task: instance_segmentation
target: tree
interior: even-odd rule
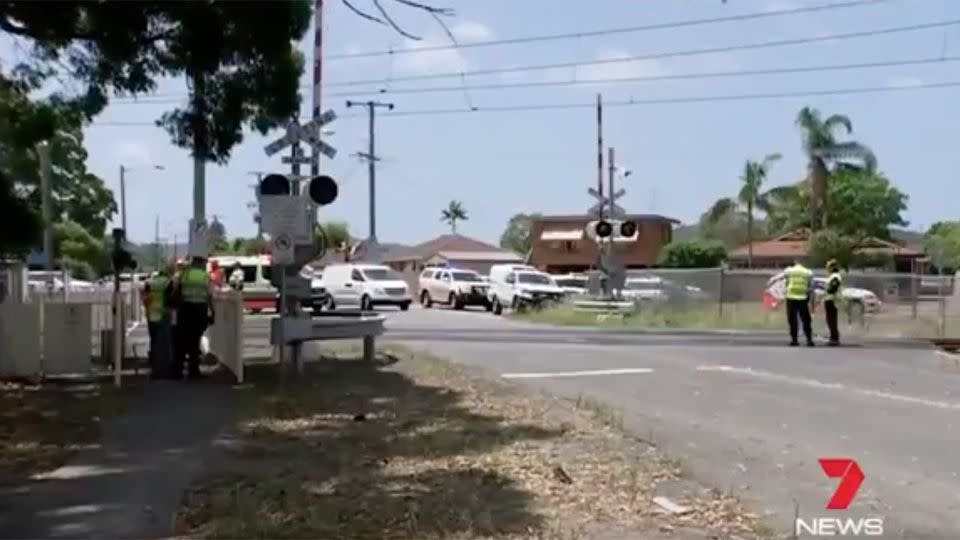
[[[7,174],[0,170],[0,260],[7,257],[16,258],[23,257],[40,239],[41,225],[37,213],[29,207],[26,201],[16,193],[14,183],[10,181]]]
[[[451,200],[448,204],[447,208],[443,209],[441,213],[441,221],[450,225],[452,234],[456,234],[457,230],[456,229],[458,221],[465,221],[469,219],[467,212],[461,201]]]
[[[349,233],[349,228],[347,223],[342,221],[329,221],[318,226],[322,231],[326,244],[326,250],[341,250],[349,247],[351,242],[351,237]]]
[[[708,221],[715,224],[723,217],[736,212],[742,208],[745,213],[748,250],[748,267],[752,267],[754,228],[754,209],[767,210],[765,193],[761,191],[769,170],[773,163],[781,158],[781,154],[773,153],[766,156],[759,162],[747,160],[741,177],[741,188],[736,198],[729,198],[718,200],[708,212]]]
[[[960,268],[960,221],[944,221],[934,223],[927,232],[923,247],[925,252],[937,268],[948,272]]]
[[[541,216],[539,213],[528,214],[520,213],[512,216],[508,222],[506,227],[500,238],[499,243],[501,247],[517,253],[524,254],[529,253],[532,247],[531,226],[533,221]]]
[[[812,190],[811,225],[813,229],[827,226],[827,219],[825,209],[827,205],[828,185],[832,167],[834,171],[853,168],[865,170],[872,173],[876,168],[877,162],[872,150],[857,141],[843,141],[839,139],[840,129],[847,134],[853,133],[852,121],[844,115],[834,114],[824,119],[818,110],[810,107],[804,107],[797,115],[796,123],[801,129],[804,150],[808,158],[808,172]]]
[[[89,230],[76,222],[65,221],[53,225],[55,256],[64,267],[68,268],[75,277],[82,279],[91,279],[111,271],[111,262],[108,247],[102,237],[94,237]]]
[[[680,268],[710,268],[717,267],[726,260],[726,250],[721,242],[713,240],[689,240],[673,242],[664,247],[659,256],[660,265],[665,267]]]

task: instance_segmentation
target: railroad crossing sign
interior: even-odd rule
[[[285,264],[293,264],[295,259],[294,254],[294,243],[292,238],[286,234],[280,234],[272,239],[273,247],[272,251],[274,264],[284,265]]]
[[[332,122],[336,119],[336,113],[332,110],[328,110],[319,117],[301,126],[297,120],[291,121],[287,126],[287,130],[285,135],[264,147],[266,155],[271,156],[291,145],[300,142],[305,142],[331,159],[335,157],[337,150],[320,139],[320,131],[323,126]]]
[[[614,219],[624,219],[627,215],[625,210],[614,201],[624,196],[626,192],[622,188],[613,193],[611,197],[605,197],[599,193],[595,188],[588,188],[588,194],[594,197],[598,201],[588,211],[589,215],[599,214],[604,207],[608,208],[606,217]]]

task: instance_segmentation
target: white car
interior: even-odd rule
[[[364,310],[370,310],[377,306],[384,305],[396,306],[404,311],[408,310],[412,301],[407,284],[398,273],[386,266],[369,264],[330,264],[323,270],[323,282],[330,299],[328,305],[329,310],[339,307],[355,305]]]
[[[868,313],[875,313],[881,310],[882,302],[874,292],[866,289],[841,285],[840,298],[847,306],[846,310]],[[782,300],[785,296],[786,272],[780,272],[768,280],[766,292],[775,299]],[[812,281],[813,288],[817,301],[821,301],[826,293],[827,277],[815,276]]]
[[[518,311],[531,306],[540,306],[547,302],[558,302],[564,299],[564,291],[557,284],[549,274],[542,272],[531,266],[525,265],[507,265],[492,265],[490,273],[491,285],[488,296],[494,314],[501,315],[505,306]]]
[[[565,274],[563,275],[555,275],[553,277],[558,286],[562,289],[566,295],[573,296],[585,296],[588,292],[587,284],[588,280],[587,276],[580,274]]]
[[[419,297],[422,307],[429,308],[435,303],[442,303],[459,310],[469,305],[483,305],[489,312],[492,308],[487,295],[489,286],[477,272],[470,270],[451,268],[428,268],[421,273],[419,280]]]
[[[635,301],[664,301],[668,299],[668,295],[665,289],[662,279],[654,275],[649,277],[644,277],[626,278],[624,285],[624,289],[620,292],[625,299]]]

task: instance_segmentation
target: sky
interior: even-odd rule
[[[924,229],[937,220],[958,219],[955,197],[946,196],[956,184],[955,143],[960,128],[955,105],[959,87],[924,88],[916,86],[960,81],[957,61],[874,68],[716,78],[693,77],[599,84],[597,80],[673,76],[688,74],[960,57],[960,29],[956,26],[780,47],[480,75],[469,72],[519,66],[564,64],[856,32],[960,19],[960,2],[949,0],[887,0],[868,5],[750,20],[487,47],[435,50],[361,58],[335,58],[366,51],[396,51],[452,44],[440,25],[427,14],[390,1],[383,2],[404,29],[423,38],[418,42],[353,14],[337,0],[326,0],[322,107],[339,114],[326,141],[339,152],[320,166],[341,186],[338,200],[320,211],[319,220],[345,220],[356,237],[368,233],[368,186],[366,165],[352,154],[368,150],[368,119],[363,108],[346,108],[346,99],[393,102],[397,116],[378,110],[376,126],[377,176],[377,235],[382,242],[420,243],[450,230],[439,217],[449,200],[461,200],[470,218],[457,226],[461,234],[496,243],[509,217],[519,212],[582,213],[594,203],[586,191],[597,179],[596,95],[610,103],[635,101],[633,106],[609,106],[604,109],[603,145],[615,148],[617,164],[633,172],[620,183],[627,193],[619,202],[627,211],[658,213],[693,223],[717,198],[735,195],[744,162],[776,151],[784,155],[767,178],[770,187],[799,181],[806,173],[800,135],[794,121],[801,106],[849,115],[855,129],[851,137],[875,150],[881,171],[910,198],[906,216],[911,228]],[[161,239],[184,241],[192,205],[192,160],[152,122],[187,96],[184,80],[163,80],[152,98],[115,100],[85,131],[89,168],[119,194],[119,167],[127,166],[128,239],[153,242],[157,221]],[[455,9],[456,15],[445,20],[459,43],[593,31],[788,9],[839,2],[788,0],[687,0],[656,1],[583,0],[432,0],[433,5]],[[254,236],[252,171],[285,172],[279,156],[267,157],[262,147],[284,133],[281,129],[268,134],[247,133],[226,166],[207,165],[207,214],[223,223],[229,236]],[[900,89],[888,92],[759,99],[683,101],[688,98],[823,91],[864,87]],[[304,122],[311,113],[313,27],[300,45],[309,62],[302,81]],[[465,76],[402,81],[404,77],[462,72]],[[4,59],[21,52],[7,40],[0,49]],[[453,114],[416,114],[428,110],[467,110],[473,106],[480,110]],[[484,108],[547,106],[537,110],[488,111]],[[502,85],[548,82],[550,86],[506,88]],[[429,87],[453,88],[444,92],[399,92]],[[353,0],[356,7],[374,10],[371,0]],[[549,108],[559,104],[583,104],[578,108]],[[382,82],[344,86],[364,79]]]

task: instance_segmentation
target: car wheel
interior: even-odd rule
[[[501,303],[498,298],[494,297],[492,305],[492,310],[495,315],[501,315],[503,311],[503,307]]]
[[[493,304],[491,302],[487,301],[485,301],[483,305],[484,307],[487,312],[491,312],[493,308]]]
[[[451,293],[449,299],[449,304],[456,310],[462,310],[464,307],[464,303],[453,293]]]
[[[520,298],[515,296],[511,304],[511,309],[518,313],[525,313],[527,305],[523,302],[522,302]]]
[[[402,311],[408,311],[410,307],[410,303],[404,303],[400,305],[401,312]]]
[[[329,311],[333,311],[336,309],[336,305],[332,296],[328,298],[326,305],[326,310]]]
[[[371,311],[372,309],[371,300],[369,296],[363,295],[361,299],[360,308],[363,311]]]
[[[420,298],[421,305],[426,308],[430,308],[432,305],[432,300],[428,291],[423,291]]]

